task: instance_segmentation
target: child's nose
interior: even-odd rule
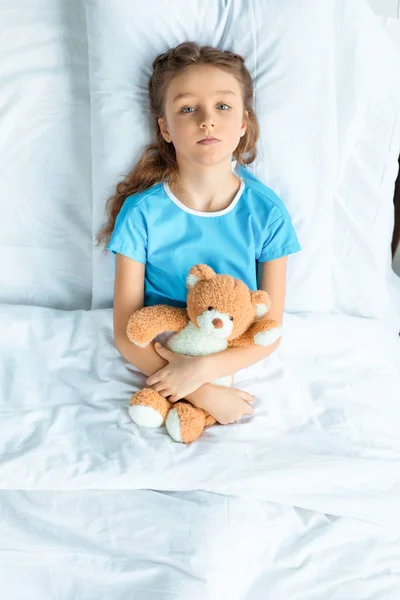
[[[203,113],[199,115],[200,126],[201,128],[206,127],[214,127],[214,119],[212,114],[210,113],[203,112]]]

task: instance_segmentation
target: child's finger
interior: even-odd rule
[[[159,393],[165,388],[165,384],[161,382],[159,382],[147,387],[150,387],[155,391]]]
[[[154,384],[158,383],[161,379],[161,374],[160,376],[161,371],[162,370],[158,371],[146,379],[146,383],[148,386],[152,386]]]
[[[172,395],[168,397],[169,402],[172,403],[178,402],[181,398],[181,397],[176,395]]]
[[[247,402],[251,402],[255,400],[255,396],[252,395],[244,391],[241,391],[241,398]]]

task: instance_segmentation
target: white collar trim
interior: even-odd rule
[[[240,181],[241,181],[239,189],[232,201],[225,209],[218,211],[213,212],[203,211],[197,211],[188,207],[181,202],[172,192],[167,182],[163,182],[163,187],[166,193],[171,200],[181,209],[188,213],[196,216],[205,217],[215,217],[224,215],[228,213],[233,210],[240,198],[243,192],[245,187],[245,183],[242,177],[239,177]]]

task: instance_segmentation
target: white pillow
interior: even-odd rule
[[[334,260],[333,278],[334,286],[334,310],[344,313],[389,320],[397,313],[397,323],[400,316],[400,307],[397,299],[391,292],[391,241],[393,230],[394,212],[393,207],[394,185],[398,170],[398,157],[400,153],[400,58],[380,24],[381,20],[368,8],[349,1],[337,13],[337,44],[341,67],[337,69],[338,109],[343,115],[340,133],[342,147],[338,187],[335,197]],[[357,39],[349,61],[348,41]],[[345,31],[348,38],[342,37]]]
[[[93,158],[93,223],[96,231],[104,219],[104,202],[117,183],[137,159],[149,136],[147,84],[151,71],[151,63],[156,55],[185,40],[192,40],[233,50],[244,56],[255,83],[255,107],[261,128],[258,159],[249,168],[283,199],[293,219],[303,251],[289,259],[286,311],[337,311],[334,284],[336,217],[335,199],[339,181],[357,140],[365,130],[360,119],[371,101],[375,78],[384,85],[391,72],[363,65],[356,53],[359,40],[369,34],[381,44],[375,50],[382,61],[390,52],[375,35],[380,26],[366,20],[367,10],[362,2],[354,1],[352,14],[346,8],[347,0],[277,0],[267,3],[255,0],[250,4],[245,0],[232,3],[189,0],[183,6],[181,1],[152,0],[133,6],[129,0],[111,4],[105,0],[86,0],[91,89]],[[95,250],[93,265],[93,307],[110,306],[112,302],[114,266],[113,258]],[[352,86],[342,74],[353,73],[356,77]],[[387,145],[387,139],[381,139],[381,146]]]
[[[89,99],[85,16],[77,1],[55,8],[53,0],[27,3],[0,1],[2,59],[0,63],[1,101],[0,150],[1,212],[0,237],[0,302],[39,305],[64,309],[91,308],[92,252],[90,129]]]
[[[255,106],[261,125],[260,156],[252,169],[258,177],[282,196],[294,221],[304,251],[290,259],[288,283],[287,310],[303,310],[328,311],[331,306],[331,273],[332,205],[336,165],[335,108],[333,89],[334,72],[325,65],[333,63],[333,48],[332,1],[322,7],[318,0],[299,3],[294,0],[268,3],[256,2],[250,6],[247,1],[230,3],[189,0],[182,12],[182,2],[155,0],[133,6],[129,0],[111,4],[103,0],[86,0],[88,30],[92,119],[93,162],[94,224],[97,228],[104,219],[104,201],[131,166],[148,138],[148,111],[147,82],[151,72],[151,63],[156,55],[185,40],[192,40],[233,50],[245,56],[247,65],[255,80]],[[95,250],[93,282],[93,307],[108,306],[112,304],[114,259]]]

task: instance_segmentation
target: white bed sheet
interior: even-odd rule
[[[29,583],[33,599],[89,600],[109,597],[112,589],[114,599],[197,598],[252,600],[303,598],[309,600],[398,598],[400,554],[400,417],[398,408],[400,383],[399,339],[377,321],[337,316],[286,315],[286,332],[282,350],[265,363],[240,372],[237,384],[258,395],[255,416],[232,426],[210,428],[196,444],[185,446],[173,443],[162,428],[154,432],[137,428],[126,413],[129,396],[144,379],[122,361],[112,344],[111,310],[65,312],[31,307],[0,306],[0,382],[0,488],[0,593],[9,600],[20,600]]]
[[[150,489],[177,491],[199,490],[295,505],[306,509],[400,526],[400,428],[399,397],[400,381],[399,338],[376,321],[336,316],[286,316],[286,331],[282,349],[268,360],[238,373],[236,383],[257,395],[256,416],[231,427],[213,427],[195,444],[187,446],[172,443],[163,429],[150,431],[133,426],[127,413],[129,397],[143,382],[142,375],[127,366],[113,346],[111,310],[65,312],[31,307],[2,307],[0,311],[1,404],[0,439],[2,458],[0,466],[0,485],[2,489],[49,490],[96,489]]]
[[[114,491],[34,492],[0,492],[0,595],[6,600],[22,600],[28,592],[31,600],[243,600],[397,600],[400,587],[400,545],[397,537],[367,522],[314,513],[302,509],[254,500],[220,496],[204,492],[170,493],[119,490]]]

